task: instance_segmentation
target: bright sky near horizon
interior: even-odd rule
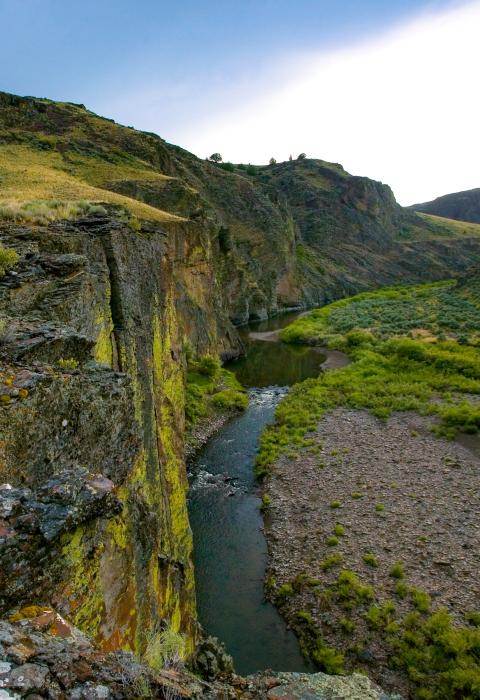
[[[342,163],[349,172],[378,179],[391,185],[401,204],[425,201],[449,192],[480,186],[480,141],[478,137],[480,45],[480,0],[294,0],[143,0],[0,0],[0,90],[85,103],[91,110],[144,130],[153,131],[203,157],[219,150],[227,161],[265,163],[272,155],[279,161],[303,151],[309,156]]]

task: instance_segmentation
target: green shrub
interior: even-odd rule
[[[142,228],[142,224],[141,223],[136,217],[132,216],[128,221],[128,226],[134,233],[138,233],[141,232]]]
[[[338,523],[337,523],[334,528],[334,534],[339,537],[343,537],[345,534],[345,528],[342,524]]]
[[[233,172],[235,171],[235,167],[233,163],[229,162],[224,162],[226,163],[220,163],[219,166],[222,169],[229,172]]]
[[[214,394],[212,398],[212,403],[215,407],[228,410],[245,410],[248,405],[248,396],[243,392],[227,389]]]
[[[343,555],[340,553],[336,553],[331,555],[330,555],[320,562],[320,568],[325,571],[327,571],[336,566],[342,563],[343,559]]]
[[[480,407],[471,404],[467,402],[463,402],[453,406],[441,406],[438,411],[443,423],[443,427],[455,428],[455,431],[459,430],[466,433],[477,433],[480,429]],[[445,430],[439,430],[440,434]]]
[[[335,509],[337,509],[341,507],[341,502],[337,500],[334,500],[330,502],[330,508]]]
[[[70,370],[77,369],[79,366],[79,361],[74,358],[59,358],[57,365],[63,369],[72,369]]]
[[[469,611],[465,613],[465,619],[472,625],[476,627],[480,627],[480,612],[478,611]]]
[[[313,619],[311,614],[307,611],[305,611],[301,610],[296,613],[296,618],[301,621],[311,624],[313,623]]]
[[[375,338],[373,334],[367,331],[353,330],[346,333],[345,338],[347,348],[352,348],[371,344],[375,342]]]
[[[221,368],[221,364],[219,358],[214,356],[209,355],[205,355],[196,361],[194,368],[197,372],[201,374],[212,378],[218,375]]]
[[[365,616],[368,625],[376,629],[385,628],[392,625],[396,611],[395,604],[391,601],[387,600],[381,605],[372,605],[367,612]]]
[[[262,511],[266,511],[270,508],[272,501],[271,497],[270,495],[266,493],[262,495],[261,502],[261,509]]]
[[[248,404],[248,396],[245,392],[233,373],[221,368],[218,359],[207,356],[197,360],[193,358],[191,348],[188,352],[189,356],[185,400],[185,412],[187,427],[191,428],[201,419],[214,414],[216,410],[227,411],[233,411],[244,410]]]
[[[335,592],[340,602],[343,602],[344,606],[348,608],[359,604],[363,601],[371,600],[374,596],[374,592],[371,586],[363,585],[354,572],[350,570],[343,570],[339,575],[335,587]]]
[[[337,537],[333,535],[329,537],[328,537],[326,542],[328,546],[334,546],[338,545],[339,541]]]
[[[396,579],[403,579],[405,575],[404,567],[404,563],[401,561],[397,561],[392,567],[390,570],[390,576],[391,576]]]
[[[285,600],[286,598],[291,597],[294,593],[293,585],[292,584],[287,582],[287,583],[282,584],[277,591],[276,594],[277,599],[281,600]]]
[[[426,613],[430,610],[431,603],[431,599],[428,593],[424,591],[418,589],[412,588],[410,591],[411,599],[414,606],[419,612]]]
[[[170,627],[169,627],[157,634],[153,634],[149,637],[143,657],[147,664],[156,670],[161,670],[175,664],[185,656],[186,650],[185,638]]]
[[[379,562],[377,558],[371,553],[365,553],[363,556],[363,561],[368,565],[374,568],[378,568],[379,564]]]
[[[339,653],[334,649],[325,645],[325,643],[319,638],[316,643],[316,647],[311,651],[310,655],[312,659],[318,666],[322,670],[329,675],[344,674],[344,658],[343,654]]]
[[[385,508],[384,504],[381,503],[377,503],[375,507],[376,512],[383,512]]]
[[[405,599],[409,593],[409,589],[406,583],[402,581],[398,581],[395,588],[396,595],[401,599]]]
[[[480,646],[480,630],[455,625],[446,609],[442,609],[425,618],[415,614],[406,615],[403,622],[403,630],[399,638],[392,640],[394,654],[392,661],[395,666],[404,670],[415,687],[416,697],[437,700],[457,700],[457,698],[480,698],[480,668],[478,657]]]
[[[350,634],[354,631],[356,626],[354,622],[348,618],[344,617],[343,617],[339,620],[339,624],[342,629],[345,633]]]
[[[7,248],[0,246],[0,277],[5,275],[6,271],[15,267],[19,261],[19,257],[15,250]]]

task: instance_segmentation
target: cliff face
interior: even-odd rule
[[[480,188],[449,194],[439,197],[432,201],[424,203],[413,205],[410,208],[415,211],[467,222],[480,223]]]
[[[0,602],[3,610],[29,600],[54,602],[59,610],[108,649],[123,647],[142,651],[164,621],[188,636],[190,651],[195,635],[195,602],[191,552],[192,545],[186,507],[186,477],[183,459],[184,392],[184,348],[187,338],[200,354],[233,348],[224,335],[229,326],[212,271],[213,253],[205,227],[197,223],[152,226],[135,233],[111,211],[110,215],[36,227],[1,224],[1,244],[15,248],[22,257],[15,274],[0,278],[0,310],[6,324],[3,330],[0,419],[2,480],[17,488],[4,493],[10,506],[5,506],[0,554]]]
[[[281,307],[306,306],[380,284],[435,279],[462,272],[480,259],[480,227],[459,232],[450,224],[422,218],[397,206],[388,187],[363,178],[352,178],[340,166],[307,160],[259,168],[252,176],[239,166],[229,173],[155,137],[95,116],[83,107],[0,94],[0,247],[14,249],[21,258],[16,268],[0,278],[0,481],[10,485],[0,488],[0,613],[26,602],[51,604],[107,650],[122,648],[143,652],[165,623],[185,635],[191,652],[196,633],[192,546],[186,506],[186,476],[183,455],[185,358],[187,346],[199,354],[216,353],[228,357],[241,351],[234,324],[274,314]]]
[[[339,165],[317,160],[304,160],[278,164],[265,168],[260,178],[263,186],[278,202],[285,215],[291,217],[294,233],[293,259],[288,269],[279,280],[279,289],[292,300],[296,297],[299,303],[308,306],[322,304],[357,292],[400,282],[412,282],[434,280],[462,273],[479,260],[479,230],[474,226],[465,231],[458,231],[448,222],[420,216],[398,205],[389,186],[366,178],[351,176]]]

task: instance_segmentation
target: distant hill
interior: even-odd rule
[[[480,223],[480,188],[476,188],[470,190],[449,194],[439,197],[434,200],[429,202],[412,205],[410,209],[451,219],[459,220],[474,223]]]
[[[205,161],[151,133],[141,132],[92,113],[82,105],[0,93],[0,221],[37,226],[52,224],[59,220],[75,220],[106,208],[126,211],[133,228],[145,227],[144,221],[167,232],[170,241],[175,229],[183,246],[194,237],[192,231],[202,231],[209,272],[217,286],[217,294],[234,324],[272,315],[280,308],[316,305],[380,285],[427,281],[464,274],[472,265],[480,263],[480,224],[464,224],[399,207],[389,186],[368,178],[352,176],[338,164],[307,158],[261,166]]]

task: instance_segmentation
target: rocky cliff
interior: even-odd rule
[[[459,232],[453,224],[423,218],[398,206],[388,187],[364,178],[351,177],[339,166],[311,159],[258,168],[251,175],[241,165],[227,171],[150,135],[95,116],[82,106],[0,94],[0,248],[17,251],[18,264],[0,277],[0,482],[6,482],[0,491],[0,613],[30,602],[52,606],[106,650],[129,649],[142,655],[166,626],[184,635],[188,655],[196,641],[195,595],[191,555],[192,543],[186,508],[187,485],[183,454],[185,351],[229,357],[241,351],[235,327],[237,323],[274,314],[282,307],[305,306],[385,283],[435,279],[462,272],[480,259],[480,226]]]
[[[14,273],[0,278],[0,307],[3,320],[0,423],[2,480],[16,487],[2,491],[5,501],[1,531],[0,602],[3,609],[31,600],[56,602],[58,609],[107,648],[129,648],[142,651],[165,620],[188,637],[191,648],[195,635],[195,605],[190,533],[186,509],[186,479],[183,456],[184,396],[184,346],[188,339],[200,353],[221,351],[227,345],[228,320],[215,289],[209,248],[202,225],[193,223],[148,228],[135,233],[111,211],[108,215],[32,227],[12,224],[0,224],[2,244],[16,249],[21,259]]]

